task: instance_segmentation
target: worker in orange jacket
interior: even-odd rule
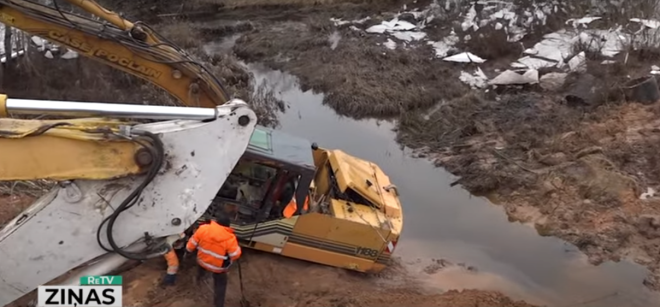
[[[297,211],[298,207],[297,208],[297,203],[295,195],[294,196],[287,206],[284,208],[283,213],[282,215],[286,218],[290,218],[294,216]],[[303,210],[303,211],[307,211],[309,208],[309,197],[307,196],[304,201]]]
[[[298,178],[295,176],[291,176],[288,180],[284,186],[280,199],[285,203],[287,199],[291,199],[281,212],[284,218],[290,218],[294,216],[298,210],[298,206],[295,193],[297,185]],[[309,207],[309,196],[307,196],[304,201],[303,207],[303,211],[308,211]]]
[[[183,246],[185,243],[184,239],[185,235],[181,233],[181,239],[177,240],[172,246],[172,248],[169,252],[164,255],[164,257],[167,263],[167,272],[163,280],[162,284],[166,286],[170,286],[175,284],[176,278],[178,271],[180,263],[179,262],[179,251],[182,251]]]
[[[231,264],[241,256],[242,252],[234,232],[230,227],[230,219],[224,214],[219,212],[215,217],[211,219],[210,223],[201,225],[189,240],[186,246],[187,252],[192,253],[196,248],[197,252],[198,274],[198,280],[200,280],[209,272],[213,273],[214,285],[214,306],[219,307],[224,306],[227,283],[227,272]]]

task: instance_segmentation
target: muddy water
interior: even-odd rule
[[[482,198],[474,197],[459,187],[449,187],[454,177],[423,159],[410,158],[408,151],[395,142],[392,123],[372,120],[358,121],[340,117],[322,103],[323,95],[300,91],[295,77],[251,63],[248,68],[255,74],[257,84],[265,82],[288,104],[288,110],[280,116],[281,130],[317,142],[321,147],[337,148],[379,164],[399,188],[405,212],[404,233],[395,253],[403,259],[405,265],[431,288],[438,289],[474,288],[501,291],[510,296],[549,306],[619,307],[624,306],[658,306],[660,295],[653,294],[641,286],[646,272],[642,267],[627,263],[606,263],[597,267],[588,264],[585,256],[574,247],[558,239],[541,237],[529,226],[509,222],[503,210]],[[435,258],[476,267],[477,271],[469,271],[457,266],[451,266],[430,274],[425,271]]]

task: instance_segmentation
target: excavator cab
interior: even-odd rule
[[[257,127],[251,137],[248,148],[218,193],[210,210],[222,210],[229,215],[233,222],[240,225],[256,224],[283,218],[283,209],[295,198],[296,203],[303,204],[308,195],[310,186],[315,174],[314,160],[311,149],[311,143],[305,139],[293,137],[281,132],[263,127]],[[302,205],[294,215],[305,213]]]
[[[220,210],[229,215],[234,231],[242,246],[280,255],[363,272],[377,272],[386,267],[397,242],[402,226],[401,206],[396,188],[378,166],[373,163],[349,155],[339,150],[322,149],[308,140],[266,128],[257,126],[252,134],[246,151],[230,174],[208,210],[213,214]],[[287,205],[295,203],[296,210],[290,210],[293,206]]]

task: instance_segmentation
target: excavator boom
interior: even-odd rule
[[[101,257],[91,269],[96,274],[107,273],[129,259],[143,260],[164,254],[170,246],[172,237],[176,237],[201,217],[245,151],[257,122],[256,114],[243,102],[235,100],[213,109],[200,108],[38,101],[9,99],[6,103],[8,113],[24,114],[30,110],[44,114],[67,114],[78,113],[88,116],[125,116],[134,112],[147,119],[189,118],[141,124],[127,124],[92,118],[43,121],[0,119],[0,175],[0,180],[32,179],[57,173],[60,183],[0,230],[0,307],[5,305],[74,268]],[[15,164],[27,162],[34,164],[24,164],[25,172],[16,172]],[[60,163],[79,166],[70,169],[56,167]],[[120,155],[112,160],[111,152]],[[60,109],[63,104],[68,108]]]
[[[124,19],[118,14],[104,8],[94,1],[88,0],[66,0],[71,4],[84,10],[100,19],[91,18],[65,12],[57,5],[53,7],[25,0],[0,0],[0,22],[66,47],[82,55],[148,81],[160,87],[178,99],[184,106],[213,107],[225,103],[229,98],[219,81],[205,66],[195,60],[183,50],[159,35],[146,24],[139,22],[133,23]]]

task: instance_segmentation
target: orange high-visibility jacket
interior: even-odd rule
[[[235,235],[233,229],[221,225],[213,221],[208,224],[201,225],[187,243],[186,248],[188,252],[192,252],[197,248],[197,263],[208,271],[219,273],[226,272],[230,264],[241,256],[242,252]]]
[[[293,216],[296,212],[297,210],[297,203],[296,199],[294,194],[294,196],[287,206],[285,208],[283,211],[283,215],[285,218],[289,218]],[[303,207],[304,211],[308,210],[309,197],[307,196],[305,199]]]
[[[168,252],[164,256],[167,262],[167,274],[171,274],[172,275],[177,274],[179,265],[179,260],[176,253],[174,249],[172,249]]]

